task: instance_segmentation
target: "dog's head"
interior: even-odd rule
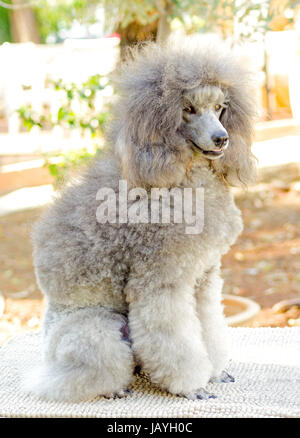
[[[188,91],[183,94],[183,99],[182,122],[179,129],[183,137],[192,148],[196,154],[200,154],[210,160],[215,160],[221,158],[224,154],[229,144],[229,139],[228,132],[222,124],[222,120],[228,107],[229,103],[225,93],[218,86],[206,85]]]
[[[195,156],[208,160],[211,166],[231,185],[247,185],[255,179],[255,160],[250,150],[253,137],[253,124],[255,116],[255,105],[253,83],[250,75],[236,59],[217,48],[203,48],[186,40],[179,45],[159,47],[152,42],[133,54],[133,59],[124,64],[119,83],[120,97],[117,107],[117,115],[112,134],[115,151],[120,160],[124,175],[132,185],[169,187],[180,183],[186,172],[187,166]]]

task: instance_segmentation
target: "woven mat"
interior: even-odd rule
[[[17,336],[0,349],[0,417],[88,417],[109,418],[152,417],[156,418],[211,417],[300,417],[300,328],[229,328],[232,359],[227,369],[236,379],[235,383],[219,383],[209,384],[207,389],[218,397],[204,401],[193,401],[168,394],[151,385],[146,376],[138,376],[135,384],[132,389],[132,395],[124,399],[109,400],[101,397],[85,403],[48,402],[23,393],[20,389],[21,385],[22,373],[29,369],[41,359],[41,333],[28,333]]]

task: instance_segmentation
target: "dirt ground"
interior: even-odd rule
[[[300,325],[300,181],[294,181],[284,184],[274,180],[268,183],[261,183],[245,192],[237,191],[235,195],[237,204],[242,210],[245,226],[244,231],[232,249],[223,259],[224,293],[251,298],[261,305],[262,309],[258,316],[250,323],[251,327],[269,326],[276,327]],[[36,284],[32,263],[32,249],[30,239],[30,231],[33,223],[41,212],[41,208],[0,217],[0,289],[5,299],[4,313],[0,319],[0,345],[20,331],[38,329],[40,325],[44,309],[44,300]],[[291,298],[298,298],[298,304],[288,308],[284,311],[277,312],[272,308],[276,303]]]
[[[294,181],[286,183],[276,180],[269,183],[261,183],[246,192],[240,192],[236,194],[236,202],[242,212],[244,221],[244,230],[237,242],[223,259],[224,293],[250,298],[256,301],[262,309],[258,316],[252,321],[251,326],[256,327],[264,326],[279,327],[300,325],[300,181]],[[297,305],[287,307],[284,312],[279,312],[272,308],[282,300],[296,299]]]

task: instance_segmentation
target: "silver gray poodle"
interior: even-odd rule
[[[204,47],[185,38],[180,44],[159,46],[151,42],[139,50],[134,50],[129,60],[124,63],[117,86],[119,93],[110,130],[107,151],[74,183],[69,185],[38,222],[33,232],[35,269],[39,286],[48,299],[44,323],[44,361],[41,367],[33,370],[27,381],[27,390],[47,399],[75,401],[91,399],[99,395],[110,397],[126,395],[127,389],[133,382],[137,365],[150,376],[152,381],[171,393],[193,399],[210,397],[205,388],[209,381],[231,381],[231,377],[224,371],[228,360],[225,319],[221,302],[222,280],[220,274],[221,256],[227,252],[242,230],[241,214],[235,205],[229,186],[246,186],[255,179],[256,160],[250,152],[255,114],[254,91],[251,75],[238,60],[218,48]],[[122,179],[128,184],[128,189],[137,188],[150,195],[148,201],[150,206],[152,188],[176,189],[183,194],[184,190],[202,188],[204,193],[203,228],[200,233],[186,233],[186,222],[135,223],[98,220],[99,188],[111,188],[119,197],[119,183]],[[137,200],[132,199],[127,202],[132,207]]]

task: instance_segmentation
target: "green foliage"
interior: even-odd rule
[[[1,44],[5,42],[10,42],[11,40],[10,26],[9,19],[9,11],[6,9],[2,7],[0,7],[0,44]]]
[[[50,123],[54,124],[58,124],[62,126],[66,126],[72,128],[80,128],[82,131],[89,130],[93,138],[101,135],[105,123],[107,119],[107,113],[98,113],[95,108],[95,103],[96,93],[104,89],[105,87],[101,81],[102,77],[101,75],[94,75],[79,86],[73,83],[65,85],[61,79],[53,83],[55,90],[65,93],[65,103],[59,107],[55,120]],[[80,105],[80,109],[78,112],[73,109],[76,103]]]
[[[95,21],[94,12],[95,5],[99,4],[99,0],[57,0],[49,2],[48,0],[41,0],[34,9],[36,14],[37,20],[42,41],[45,42],[50,35],[54,37],[57,42],[61,40],[60,31],[70,29],[74,21],[76,20],[82,23],[92,23]]]
[[[84,82],[78,85],[74,83],[66,84],[62,80],[52,81],[49,83],[59,95],[61,104],[53,114],[48,110],[43,114],[39,114],[34,111],[30,105],[21,107],[17,111],[24,127],[29,131],[34,127],[43,129],[59,126],[69,130],[78,129],[83,135],[89,133],[94,140],[94,147],[92,150],[85,148],[78,150],[73,150],[66,153],[58,153],[45,156],[47,166],[51,174],[55,177],[56,185],[60,185],[74,169],[88,162],[95,154],[100,153],[99,144],[99,140],[103,136],[103,132],[108,116],[104,109],[99,111],[96,104],[98,93],[102,91],[107,87],[108,83],[107,79],[100,75],[95,75],[90,77]]]
[[[29,132],[35,126],[42,128],[42,124],[45,120],[45,116],[40,116],[33,111],[31,105],[27,105],[19,108],[17,111],[21,120],[22,120],[23,125]]]
[[[67,128],[79,128],[81,131],[88,130],[93,137],[97,137],[101,136],[107,117],[107,113],[103,112],[98,112],[95,107],[96,92],[104,90],[106,79],[99,75],[93,75],[79,86],[74,83],[68,84],[64,83],[61,79],[50,83],[55,90],[63,94],[62,99],[63,102],[55,114],[48,113],[40,115],[33,111],[30,105],[21,107],[17,111],[22,122],[25,128],[30,131],[35,126],[41,128],[49,126],[53,127],[57,125]],[[78,108],[75,111],[74,107]]]
[[[299,0],[285,0],[281,1],[263,0],[203,0],[199,1],[187,0],[169,0],[173,5],[171,18],[176,18],[182,21],[186,28],[188,20],[196,23],[198,32],[218,31],[226,22],[235,20],[235,23],[243,24],[243,30],[240,36],[241,39],[256,40],[261,39],[270,28],[270,24],[274,17],[280,13],[282,13],[287,9],[293,9],[299,4]],[[194,25],[193,30],[197,30]]]
[[[234,8],[234,14],[238,22],[243,23],[244,25],[244,32],[240,35],[241,39],[258,40],[264,38],[267,31],[270,30],[270,24],[275,17],[280,14],[283,14],[285,10],[289,9],[294,10],[299,4],[299,0],[284,0],[275,2],[271,0],[252,0],[250,5],[248,0],[239,0],[238,4],[239,6]],[[292,17],[289,22],[293,22]]]
[[[113,29],[117,27],[120,23],[122,28],[126,27],[130,24],[136,21],[143,25],[153,22],[159,18],[159,12],[156,7],[155,0],[137,0],[133,1],[127,0],[99,0],[99,2],[104,9],[105,13],[106,21],[106,25]]]
[[[75,20],[83,24],[90,24],[95,22],[95,9],[102,6],[105,13],[105,24],[108,32],[114,32],[119,26],[125,28],[132,23],[137,22],[143,25],[149,24],[160,18],[165,10],[169,22],[175,19],[180,20],[187,30],[201,32],[221,30],[225,23],[234,18],[236,22],[245,23],[245,29],[240,37],[250,39],[258,39],[260,34],[265,33],[273,17],[280,10],[293,8],[299,4],[299,0],[216,0],[51,0],[40,0],[34,9],[38,20],[42,41],[46,41],[49,34],[57,41],[61,41],[61,31],[70,29]]]
[[[269,27],[271,20],[278,12],[288,8],[293,8],[299,4],[299,0],[285,0],[281,1],[263,0],[217,0],[95,0],[58,0],[52,1],[50,6],[46,0],[42,0],[36,10],[43,40],[51,33],[56,35],[58,39],[60,30],[70,28],[74,20],[88,24],[94,21],[96,7],[103,7],[105,14],[105,23],[108,31],[115,31],[119,26],[125,28],[132,23],[137,22],[144,26],[159,19],[165,11],[169,22],[175,19],[180,20],[187,30],[203,32],[220,30],[225,23],[230,20],[245,24],[241,37],[249,39],[258,39],[260,34],[264,34]]]
[[[91,151],[86,148],[75,150],[68,151],[68,152],[59,154],[54,157],[50,155],[45,155],[45,167],[47,167],[51,174],[55,179],[54,187],[59,187],[63,186],[68,179],[72,174],[75,171],[86,164],[97,155],[100,155],[101,150],[95,147],[94,150]]]
[[[235,18],[238,23],[243,23],[243,30],[240,35],[241,40],[246,40],[254,41],[259,40],[264,38],[264,36],[269,29],[269,25],[278,11],[274,8],[272,8],[272,4],[271,0],[253,0],[250,5],[247,0],[239,0],[238,7],[235,6],[233,10]]]

